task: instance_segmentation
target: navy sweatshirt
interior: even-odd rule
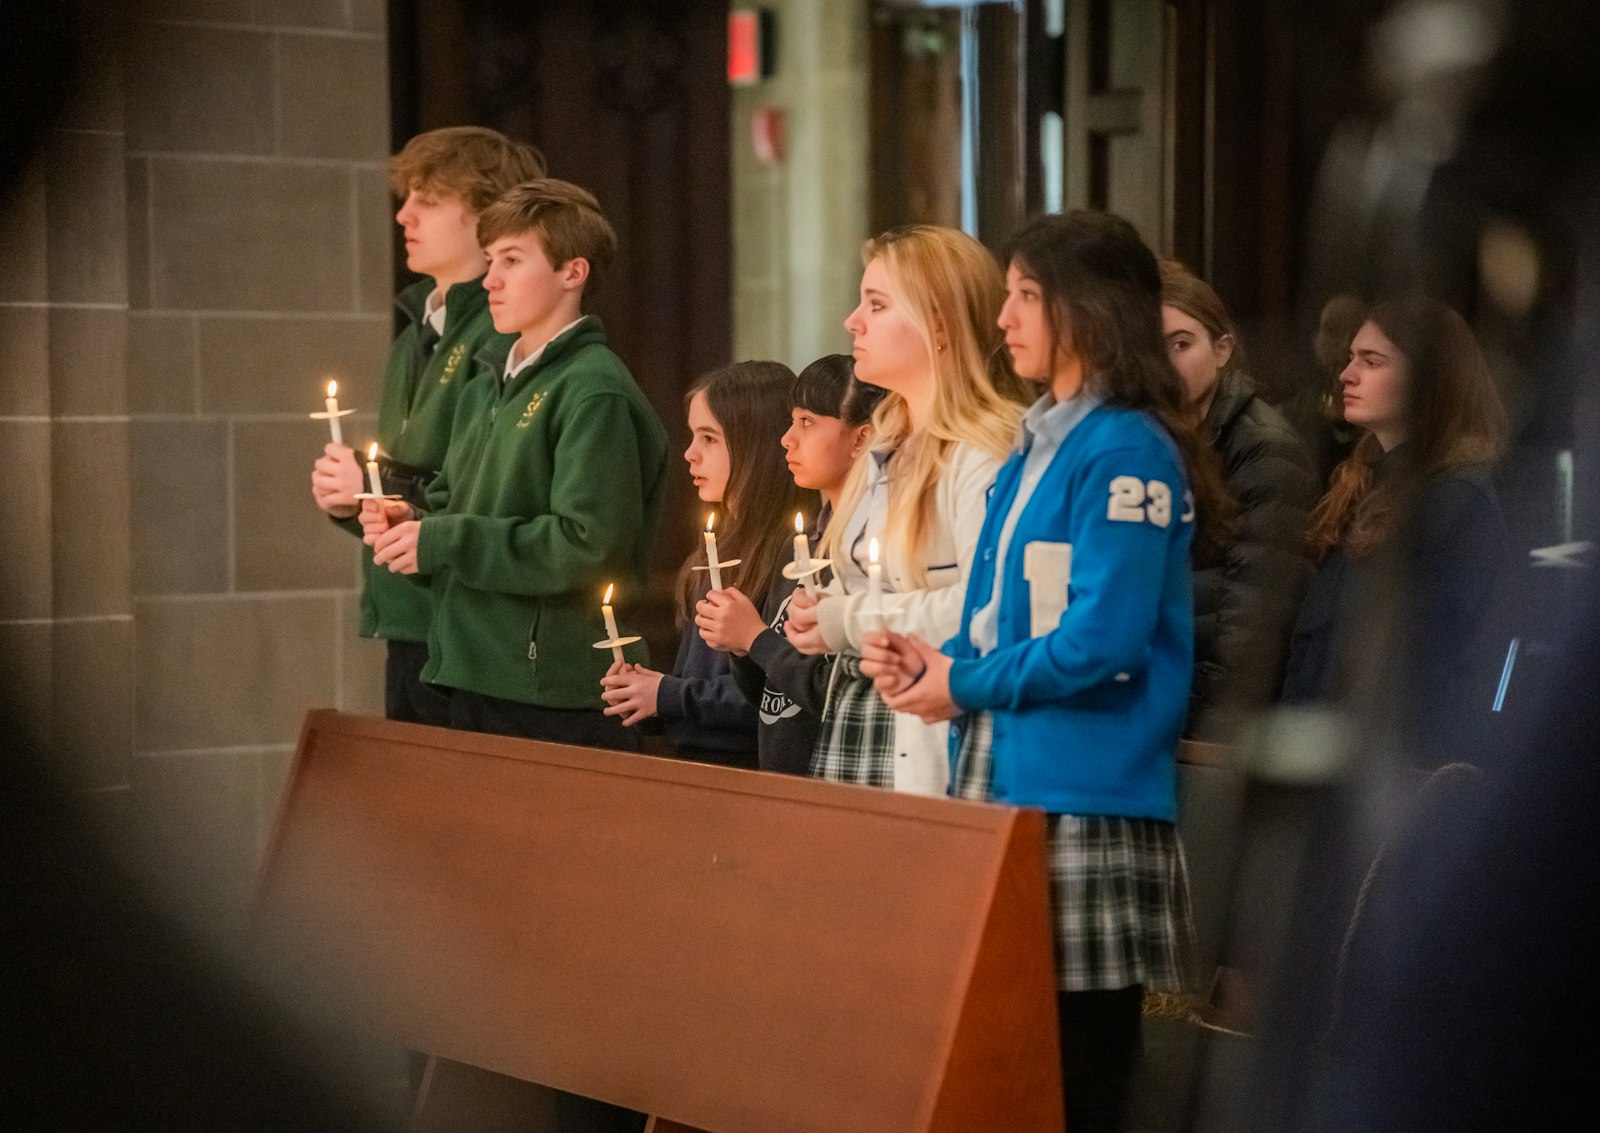
[[[752,769],[757,766],[757,715],[732,673],[731,657],[705,644],[692,620],[681,627],[680,642],[672,672],[663,677],[658,691],[657,712],[663,731],[678,755],[688,759]],[[703,598],[709,587],[704,582],[696,594],[695,602]]]

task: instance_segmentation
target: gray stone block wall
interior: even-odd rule
[[[310,501],[309,469],[329,434],[305,415],[320,408],[324,379],[339,379],[342,403],[365,411],[344,421],[346,440],[362,443],[374,430],[375,388],[392,330],[387,68],[383,0],[168,0],[147,6],[95,59],[84,96],[59,126],[0,220],[0,449],[27,489],[0,493],[0,646],[17,699],[81,799],[136,841],[170,896],[219,928],[238,922],[306,708],[320,705],[381,712],[382,646],[355,638],[359,543],[321,518]]]
[[[305,710],[316,705],[381,712],[381,647],[353,636],[359,544],[325,520],[309,500],[309,468],[329,434],[305,415],[320,408],[324,379],[338,379],[342,404],[366,411],[343,421],[346,441],[360,444],[373,432],[377,381],[392,331],[386,50],[381,2],[225,2],[167,3],[165,15],[139,24],[129,65],[126,204],[131,288],[129,392],[134,476],[132,543],[135,665],[132,793],[136,818],[160,869],[185,882],[214,917],[230,919],[247,891]]]

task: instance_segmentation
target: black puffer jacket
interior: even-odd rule
[[[1233,536],[1219,559],[1195,570],[1195,670],[1187,734],[1209,739],[1227,740],[1233,712],[1270,703],[1280,686],[1289,635],[1313,565],[1304,541],[1309,515],[1319,496],[1319,483],[1306,446],[1283,416],[1257,395],[1252,382],[1243,374],[1222,376],[1202,426],[1220,457],[1226,485],[1239,508]]]

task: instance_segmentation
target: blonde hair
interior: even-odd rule
[[[862,251],[864,265],[880,259],[887,275],[890,298],[923,343],[935,389],[927,421],[914,432],[906,398],[891,390],[873,413],[875,447],[895,451],[889,482],[888,523],[881,542],[897,549],[916,584],[926,585],[925,541],[934,519],[938,481],[956,446],[967,442],[1003,461],[1016,446],[1022,406],[1029,399],[1025,384],[1012,373],[1003,356],[1003,336],[995,322],[1004,298],[1004,283],[997,261],[979,242],[956,229],[927,225],[897,228],[865,242]],[[857,459],[840,494],[837,516],[848,517],[862,501],[871,451]],[[843,523],[832,523],[824,539],[822,555],[835,558],[842,552]]]

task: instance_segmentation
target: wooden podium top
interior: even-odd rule
[[[1042,814],[681,762],[313,712],[309,713],[258,888],[257,934],[274,946],[293,949],[362,1016],[412,1048],[717,1131],[1059,1130],[1062,1124]]]

